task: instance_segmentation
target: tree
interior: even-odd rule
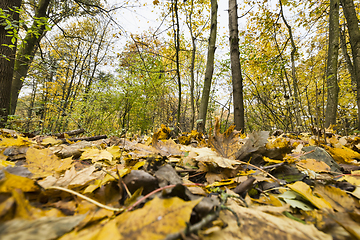
[[[45,35],[47,31],[51,30],[51,26],[55,25],[71,16],[78,15],[80,16],[86,14],[93,14],[99,11],[99,0],[93,0],[85,2],[78,0],[71,1],[69,0],[59,3],[55,1],[47,0],[38,0],[35,6],[35,10],[31,27],[25,26],[26,34],[17,51],[11,90],[11,107],[10,111],[12,115],[15,113],[18,97],[24,81],[30,66],[38,49],[40,42]],[[52,19],[52,23],[48,22],[50,17]],[[92,7],[96,10],[91,11]],[[10,91],[9,87],[8,91]]]
[[[354,71],[357,87],[357,93],[356,97],[358,110],[358,130],[360,130],[360,30],[358,24],[358,19],[353,0],[341,0],[341,2],[344,14],[346,19],[349,35],[353,61]]]
[[[34,16],[34,20],[32,25],[28,31],[24,39],[17,52],[17,54],[14,69],[14,74],[12,82],[11,93],[11,113],[14,114],[15,112],[18,96],[23,84],[24,77],[26,76],[27,72],[32,61],[36,51],[39,43],[44,33],[47,28],[48,20],[46,16],[48,7],[50,3],[50,0],[40,0],[36,8]]]
[[[0,16],[2,17],[0,20],[0,127],[4,127],[5,124],[10,111],[11,85],[15,60],[16,47],[17,43],[16,34],[15,34],[18,28],[19,18],[19,11],[21,4],[21,0],[1,0],[0,5]]]
[[[211,24],[209,41],[206,67],[204,83],[202,95],[199,112],[199,116],[197,126],[198,132],[204,132],[205,128],[208,104],[210,93],[212,78],[214,67],[214,58],[216,46],[215,45],[216,41],[217,23],[217,0],[211,0]]]
[[[336,124],[337,109],[338,103],[338,99],[339,89],[337,77],[338,62],[339,40],[340,36],[339,21],[339,10],[340,0],[330,0],[329,25],[329,41],[328,46],[327,69],[326,73],[327,85],[327,101],[325,119],[325,127],[329,127],[331,123],[332,125]]]
[[[229,36],[230,44],[230,51],[231,69],[232,77],[233,93],[234,115],[234,119],[235,129],[244,131],[245,129],[244,113],[243,90],[243,80],[241,70],[239,49],[238,28],[237,0],[229,0],[229,26],[230,38]]]

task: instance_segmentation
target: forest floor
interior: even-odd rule
[[[225,239],[360,239],[360,136],[340,136],[330,131],[325,138],[306,133],[297,135],[279,133],[275,136],[263,131],[247,135],[239,133],[232,127],[222,134],[218,123],[215,129],[211,130],[208,138],[195,131],[176,136],[165,125],[151,136],[127,138],[111,137],[73,138],[67,134],[52,136],[24,136],[12,130],[0,129],[0,240],[22,239],[82,239]]]

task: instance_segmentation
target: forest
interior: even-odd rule
[[[245,132],[282,129],[286,132],[300,132],[333,127],[342,134],[357,133],[359,125],[357,88],[359,79],[357,58],[359,29],[356,25],[357,2],[347,1],[332,8],[329,1],[248,1],[240,2],[227,12],[230,18],[240,19],[229,23],[218,23],[217,2],[203,1],[147,1],[143,3],[135,1],[112,4],[101,1],[3,1],[1,16],[1,94],[0,98],[2,125],[25,132],[35,132],[44,134],[61,132],[81,128],[92,134],[118,134],[125,131],[134,134],[145,134],[157,129],[162,124],[187,132],[196,129],[203,131],[212,127],[217,116],[223,124],[224,129],[233,124]],[[133,33],[115,19],[118,9],[136,12],[137,8],[146,8],[149,12],[156,11],[157,24],[142,32]],[[219,20],[229,20],[223,17]]]
[[[182,239],[186,240],[213,239],[360,239],[360,31],[359,18],[360,0],[230,0],[226,1],[206,0],[0,0],[0,238],[5,240],[20,239],[79,239],[83,240],[110,239]]]

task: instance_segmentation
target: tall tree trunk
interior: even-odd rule
[[[176,126],[175,131],[177,132],[178,131],[180,126],[181,108],[182,92],[181,87],[180,66],[179,58],[180,50],[180,28],[178,12],[178,0],[173,0],[173,24],[174,36],[174,40],[176,55],[176,71],[178,86],[178,102],[177,113]]]
[[[188,16],[189,16],[189,20],[187,23],[189,29],[192,42],[191,60],[190,73],[190,98],[191,112],[190,127],[192,131],[194,129],[195,117],[195,107],[194,88],[195,79],[194,74],[195,63],[196,53],[196,37],[193,31],[193,26],[192,19],[194,4],[194,0],[191,0],[191,9]]]
[[[216,44],[217,22],[217,8],[218,10],[217,0],[211,0],[211,24],[209,41],[207,59],[205,75],[204,83],[201,101],[199,111],[199,115],[197,123],[197,130],[200,132],[204,132],[205,128],[208,104],[210,93],[212,78],[214,67],[214,59],[216,47],[215,44]]]
[[[358,20],[353,0],[341,0],[341,2],[343,10],[347,23],[348,30],[350,39],[350,43],[352,51],[353,63],[357,87],[357,95],[356,100],[357,98],[358,116],[358,129],[360,129],[360,32],[358,24]]]
[[[229,16],[230,48],[230,56],[232,77],[233,93],[234,115],[234,119],[235,129],[245,131],[244,114],[243,91],[243,80],[241,70],[239,49],[238,28],[237,0],[229,0]]]
[[[11,114],[15,113],[19,93],[23,85],[24,78],[26,77],[29,68],[32,62],[39,43],[44,35],[46,28],[47,21],[45,22],[41,19],[46,19],[46,13],[51,0],[40,0],[36,8],[34,17],[34,21],[31,27],[27,33],[22,43],[19,47],[16,58],[14,69],[14,73],[12,82],[11,97]]]
[[[297,52],[297,48],[292,33],[292,29],[290,25],[288,24],[284,15],[283,10],[282,2],[283,1],[279,0],[279,2],[281,10],[280,9],[281,16],[288,30],[289,36],[291,43],[292,50],[291,51],[291,60],[292,68],[291,66],[292,71],[293,87],[294,95],[293,93],[294,99],[294,113],[297,127],[299,128],[303,125],[302,124],[300,116],[300,97],[298,83],[296,74],[295,57],[295,56]]]
[[[8,30],[5,29],[5,25],[0,24],[0,127],[4,127],[5,124],[10,111],[11,87],[14,68],[16,50],[16,40],[14,44],[12,42],[12,37],[6,36]],[[15,12],[10,11],[10,7],[12,9],[20,8],[21,4],[21,0],[0,0],[0,8],[4,10],[9,10],[9,13],[14,21],[19,21],[19,14]],[[15,45],[15,46],[11,48],[6,45]]]
[[[327,85],[327,99],[325,119],[325,127],[328,127],[332,124],[336,124],[336,120],[338,100],[339,86],[338,87],[337,72],[338,59],[339,43],[340,34],[339,23],[339,8],[340,0],[330,0],[329,25],[329,41],[327,63],[327,69],[326,73]]]

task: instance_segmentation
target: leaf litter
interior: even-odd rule
[[[113,137],[91,141],[80,140],[74,143],[71,139],[52,136],[39,136],[29,139],[14,131],[5,129],[0,130],[0,239],[196,239],[360,239],[360,205],[360,138],[356,136],[340,136],[333,134],[325,139],[309,134],[283,134],[270,136],[269,132],[256,132],[246,135],[236,131],[231,127],[222,134],[217,121],[207,140],[201,133],[194,131],[176,136],[164,125],[150,137],[126,138]]]

